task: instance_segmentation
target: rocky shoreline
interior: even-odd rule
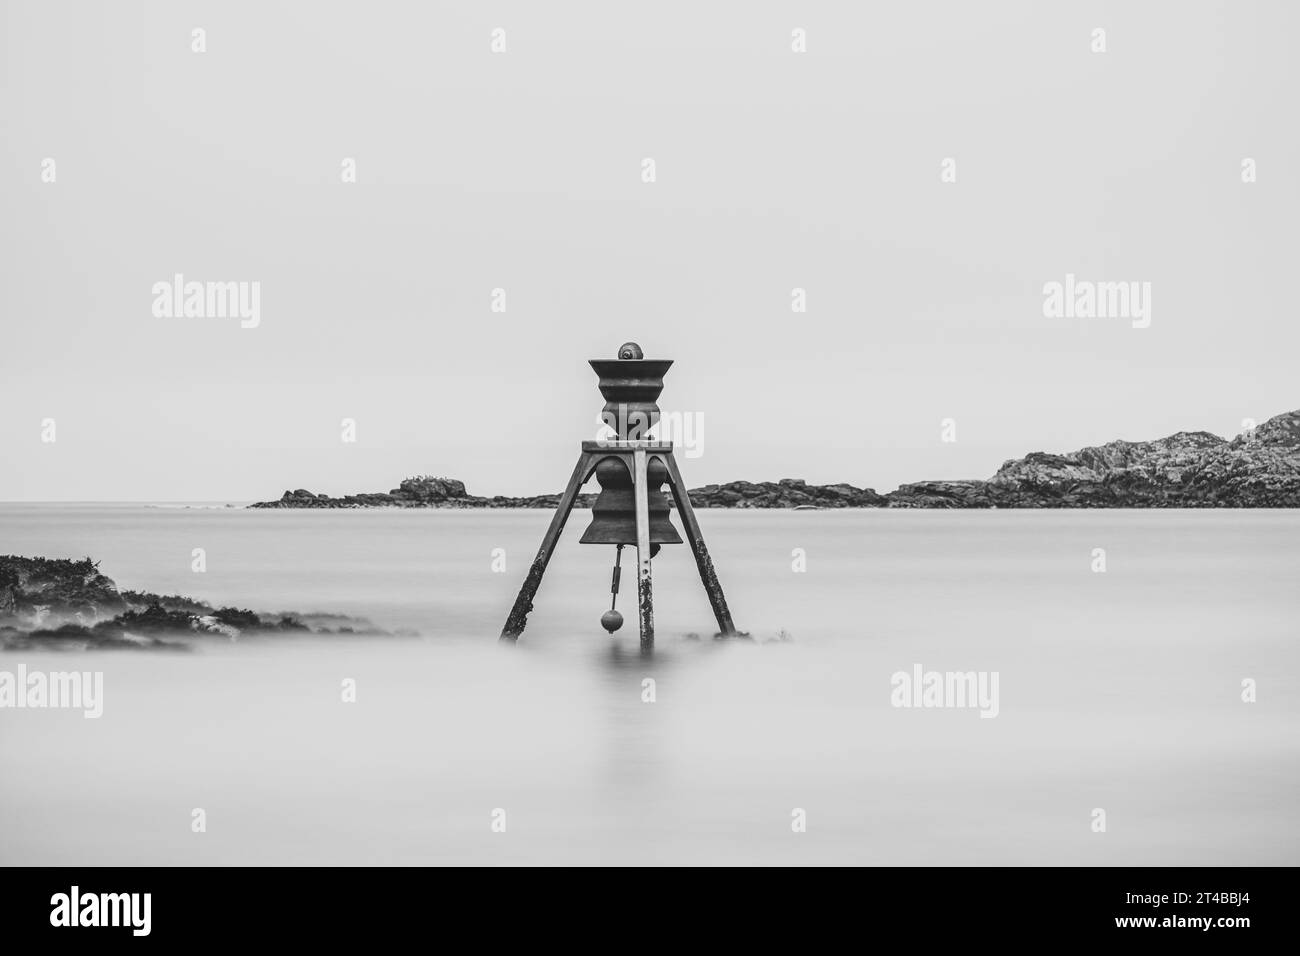
[[[526,497],[495,496],[488,498],[468,494],[464,483],[456,479],[427,476],[417,476],[403,480],[399,487],[387,492],[361,493],[338,497],[315,494],[304,489],[286,490],[280,499],[247,505],[251,508],[359,508],[387,507],[408,508],[551,508],[558,506],[559,493]],[[589,507],[596,494],[580,494],[577,501],[577,507]]]
[[[349,635],[388,635],[361,619],[288,612],[268,614],[232,607],[217,607],[191,598],[119,589],[114,581],[100,572],[98,563],[89,558],[76,560],[0,555],[0,647],[5,650],[159,648],[185,650],[193,645],[187,638],[213,637],[228,640],[257,636],[298,634]]]
[[[736,481],[690,489],[690,501],[695,508],[824,509],[851,508],[1231,508],[1300,507],[1300,413],[1299,409],[1270,419],[1250,433],[1227,439],[1205,432],[1180,432],[1166,438],[1140,442],[1117,441],[1064,454],[1037,452],[1005,462],[989,480],[920,481],[884,494],[849,484],[811,485],[800,479],[760,482]],[[420,476],[407,479],[392,491],[332,497],[300,489],[285,492],[279,500],[251,504],[251,508],[555,508],[560,494],[517,497],[470,495],[461,480]],[[596,495],[580,494],[576,507],[589,508]]]

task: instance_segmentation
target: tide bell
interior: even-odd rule
[[[719,637],[737,634],[673,452],[673,443],[650,437],[661,416],[657,401],[664,387],[663,376],[673,364],[671,360],[647,360],[638,344],[629,342],[619,348],[616,359],[594,359],[588,362],[597,375],[604,402],[602,420],[613,433],[612,437],[582,443],[581,452],[538,551],[521,586],[500,637],[516,641],[524,629],[543,576],[583,484],[595,476],[601,489],[592,506],[592,519],[579,542],[616,546],[609,610],[601,616],[601,625],[611,634],[620,629],[624,619],[617,609],[623,547],[636,548],[635,606],[642,649],[653,647],[654,624],[651,559],[664,544],[682,544],[683,539],[669,517],[675,506],[719,628]],[[666,482],[673,493],[671,502],[663,489]]]

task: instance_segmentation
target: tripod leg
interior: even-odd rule
[[[725,597],[703,539],[701,531],[674,455],[670,453],[664,456],[669,474],[669,480],[677,510],[694,555],[702,583],[709,599],[722,636],[733,636],[737,634]]]
[[[644,449],[636,449],[634,453],[634,467],[633,474],[638,558],[638,609],[640,640],[643,649],[654,645],[653,605],[651,579],[651,551],[648,506],[647,456]]]
[[[539,550],[520,589],[501,635],[502,640],[516,641],[525,628],[527,616],[533,608],[532,602],[540,585],[543,575],[585,478],[591,462],[591,454],[583,451],[562,495]]]

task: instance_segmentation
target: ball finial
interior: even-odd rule
[[[621,360],[638,360],[644,358],[644,354],[640,346],[634,342],[627,342],[622,345],[618,351],[617,358]]]
[[[611,609],[603,614],[601,618],[601,624],[611,635],[623,625],[623,617],[621,613],[616,610]]]

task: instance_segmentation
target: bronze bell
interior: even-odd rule
[[[606,402],[602,415],[603,421],[615,431],[618,441],[648,439],[647,431],[659,422],[660,413],[656,402],[663,389],[663,376],[672,364],[672,360],[646,360],[636,343],[626,343],[619,350],[619,358],[614,360],[591,360],[590,364],[600,378],[599,387]],[[598,463],[594,474],[602,489],[592,505],[592,522],[579,541],[585,544],[609,544],[636,545],[635,499],[632,476],[625,464],[617,458],[606,458]],[[668,478],[667,469],[659,459],[652,459],[647,466],[647,495],[652,557],[662,544],[681,544],[682,539],[670,521],[672,506],[661,488]]]
[[[592,506],[592,520],[579,542],[585,544],[619,544],[635,546],[637,542],[634,491],[632,477],[625,464],[616,458],[606,458],[597,465],[594,475],[602,488]],[[647,493],[651,549],[651,556],[657,554],[660,544],[681,544],[682,539],[670,520],[672,506],[661,488],[668,477],[667,468],[655,458],[647,466]]]

